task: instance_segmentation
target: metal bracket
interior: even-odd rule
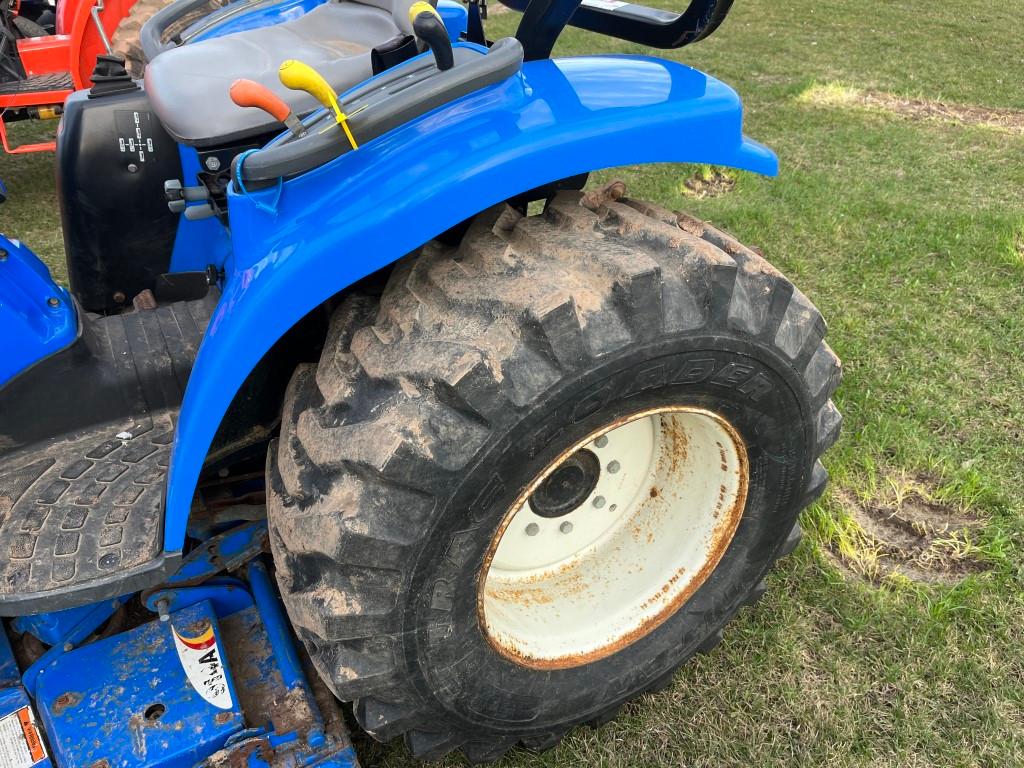
[[[95,4],[90,11],[91,17],[97,29],[97,31],[108,54],[114,54],[111,43],[102,24],[99,14],[105,9],[104,0],[97,0]]]

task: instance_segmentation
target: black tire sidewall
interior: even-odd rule
[[[686,659],[735,612],[768,569],[795,522],[815,457],[812,402],[801,379],[771,346],[732,336],[665,338],[609,356],[588,369],[566,377],[484,447],[449,497],[439,502],[434,527],[420,551],[409,588],[410,599],[404,618],[404,660],[410,679],[458,728],[519,735],[583,721],[638,693]],[[492,538],[518,493],[568,446],[621,417],[665,405],[686,405],[705,409],[723,417],[738,431],[747,448],[750,473],[746,508],[735,535],[716,569],[681,609],[655,630],[609,657],[582,666],[559,670],[537,670],[518,665],[491,648],[476,614],[479,574]]]

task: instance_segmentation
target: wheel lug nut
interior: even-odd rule
[[[573,529],[573,525],[570,521],[565,521],[559,526],[559,530],[564,534],[570,533]]]
[[[601,435],[595,439],[594,443],[595,447],[600,448],[605,447],[608,443],[608,439],[606,435]]]
[[[540,529],[538,524],[534,523],[529,523],[526,527],[525,531],[528,536],[533,536],[537,535]]]
[[[593,499],[592,503],[594,507],[599,509],[605,506],[606,501],[603,496],[597,496]]]
[[[607,471],[612,474],[616,473],[620,470],[621,464],[616,460],[614,460],[607,465]]]

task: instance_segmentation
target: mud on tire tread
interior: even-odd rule
[[[141,32],[143,25],[159,11],[175,0],[137,0],[125,17],[121,19],[111,38],[111,46],[113,53],[124,56],[126,69],[133,78],[141,79],[145,73],[146,61],[141,45]],[[177,20],[167,29],[164,36],[169,38],[182,32],[199,19],[225,4],[226,0],[213,0],[208,4],[196,9]]]
[[[518,735],[462,731],[411,681],[404,667],[402,591],[407,590],[417,546],[430,528],[436,500],[489,436],[499,433],[561,376],[617,349],[657,336],[717,329],[753,340],[787,363],[802,382],[814,410],[814,458],[835,441],[841,418],[829,399],[840,379],[839,361],[824,342],[825,324],[812,304],[760,256],[725,233],[688,216],[623,197],[624,188],[612,185],[599,194],[559,193],[541,215],[525,218],[506,207],[480,214],[457,249],[431,243],[399,263],[377,308],[365,298],[350,297],[336,313],[320,365],[299,368],[289,387],[280,441],[269,454],[271,539],[286,607],[320,674],[340,699],[353,701],[356,718],[371,735],[385,741],[401,735],[415,757],[434,760],[460,747],[472,762],[495,760],[517,743],[540,750],[557,744],[571,726],[560,723]],[[665,687],[682,659],[666,668],[652,669],[647,686],[578,720],[600,725],[633,695]],[[827,476],[814,460],[800,507],[820,496]],[[718,626],[709,628],[705,641],[685,654],[709,650],[722,634]],[[773,557],[788,554],[800,539],[798,525]],[[764,590],[759,577],[749,585],[746,602],[754,602]]]

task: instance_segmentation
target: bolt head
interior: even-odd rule
[[[559,528],[560,532],[564,534],[568,534],[572,532],[573,528],[573,524],[569,521],[565,521],[560,524]]]
[[[608,439],[606,435],[602,435],[595,439],[594,443],[595,447],[600,448],[605,447],[608,443]]]
[[[593,506],[598,509],[603,508],[606,502],[605,497],[601,496],[596,496],[592,502]]]
[[[218,158],[214,156],[206,157],[205,164],[206,168],[211,171],[218,171],[221,167],[221,162]]]
[[[617,460],[614,460],[607,465],[607,471],[612,474],[616,473],[620,470],[621,466]]]
[[[127,167],[128,172],[131,173],[137,173],[139,169],[138,165],[134,163],[130,163]]]
[[[47,305],[52,308],[59,307],[61,303],[59,298],[55,297],[56,296],[52,296],[47,298]]]
[[[534,536],[538,534],[540,529],[538,523],[531,523],[526,526],[525,532],[529,536]]]

